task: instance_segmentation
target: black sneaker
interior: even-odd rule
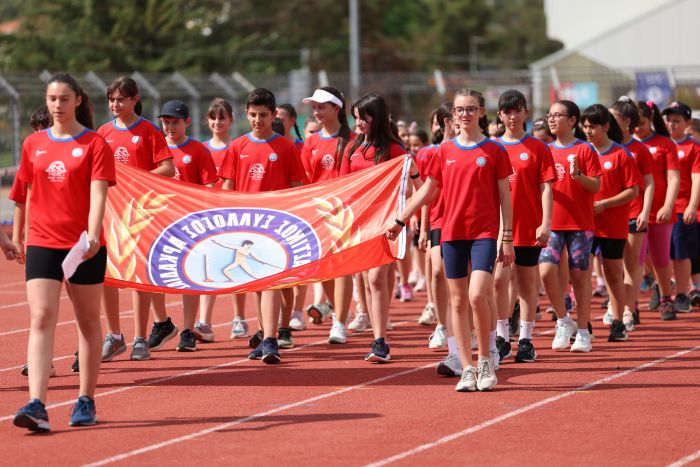
[[[700,307],[700,290],[698,289],[692,289],[689,294],[689,298],[693,307]]]
[[[387,363],[390,359],[390,346],[386,343],[384,338],[377,338],[371,345],[371,351],[366,356],[364,360],[377,363]]]
[[[535,351],[534,347],[530,339],[520,339],[518,345],[518,349],[515,358],[515,363],[531,363],[536,361],[537,355]]]
[[[79,372],[79,356],[77,350],[74,355],[75,355],[75,358],[73,363],[71,367],[71,371],[75,373],[78,372]]]
[[[691,311],[692,307],[691,300],[687,295],[682,293],[678,293],[674,300],[673,306],[675,312],[686,313]]]
[[[251,360],[257,360],[261,359],[263,355],[262,350],[262,341],[261,341],[256,348],[249,353],[248,358]]]
[[[600,308],[603,309],[607,309],[609,305],[610,301],[607,297],[606,299],[601,302]]]
[[[569,293],[566,293],[564,299],[566,311],[569,312],[573,309],[573,302],[571,297]]]
[[[648,306],[649,311],[653,311],[659,309],[661,302],[659,286],[658,284],[654,284],[652,288],[652,292]]]
[[[587,327],[590,337],[591,340],[594,340],[595,338],[593,331],[593,330],[590,320],[587,325]]]
[[[191,352],[196,351],[196,336],[190,329],[186,329],[180,333],[180,341],[177,347],[177,352]]]
[[[262,359],[264,363],[269,364],[276,364],[281,362],[277,339],[273,338],[267,338],[262,341],[261,347],[262,351]]]
[[[249,348],[253,349],[257,349],[257,348],[261,342],[262,343],[264,335],[262,330],[258,330],[254,335],[250,337],[248,345],[249,345]]]
[[[633,311],[632,312],[634,320],[634,324],[638,326],[641,322],[640,317],[640,312],[635,302],[635,306]]]
[[[515,337],[519,334],[520,324],[520,303],[516,302],[513,312],[512,316],[509,320],[509,333],[510,341],[514,341],[518,339]]]
[[[497,336],[496,341],[496,345],[498,349],[499,355],[499,362],[500,362],[512,355],[512,347],[510,342],[505,340],[506,339],[500,336]]]
[[[166,342],[175,337],[178,333],[178,328],[174,325],[169,317],[168,317],[166,321],[158,323],[159,322],[154,322],[151,332],[148,338],[147,343],[149,350],[160,350]]]
[[[610,333],[608,338],[608,342],[623,342],[628,340],[628,335],[627,335],[625,326],[623,322],[619,320],[613,320],[612,324],[610,328]]]
[[[286,328],[280,327],[278,331],[278,346],[281,348],[290,349],[294,347],[294,343],[292,335],[292,331],[290,328]]]
[[[676,319],[676,312],[673,306],[673,303],[669,301],[664,301],[666,302],[661,303],[659,307],[659,311],[661,312],[660,316],[661,320],[667,321]]]

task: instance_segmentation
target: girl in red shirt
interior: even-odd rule
[[[27,293],[31,318],[28,352],[30,402],[18,411],[13,424],[34,431],[49,431],[49,421],[45,406],[62,282],[67,279],[71,284],[71,298],[79,329],[80,386],[79,397],[70,417],[71,425],[93,425],[97,422],[94,397],[100,363],[101,326],[99,308],[106,267],[107,256],[102,226],[108,187],[115,184],[114,158],[105,140],[92,130],[92,114],[89,99],[74,78],[65,73],[53,76],[47,85],[46,102],[54,122],[49,129],[29,135],[24,142],[18,176],[27,186],[28,233],[26,253]],[[82,262],[71,277],[65,277],[61,264],[71,248],[80,241],[82,246]],[[87,232],[87,240],[82,240],[82,232]]]
[[[284,136],[288,139],[293,142],[299,154],[302,150],[304,145],[304,140],[302,139],[302,135],[297,123],[298,115],[293,105],[287,103],[277,105],[277,116],[283,123],[285,130]],[[291,133],[293,128],[295,135]]]
[[[594,104],[583,111],[581,119],[587,139],[596,149],[602,169],[601,188],[594,198],[593,207],[595,215],[595,233],[592,251],[601,250],[602,264],[609,294],[612,318],[608,342],[626,341],[628,337],[623,322],[623,312],[625,301],[623,258],[626,241],[628,235],[630,204],[638,195],[641,176],[631,155],[625,148],[618,144],[622,139],[622,131],[614,118],[607,108],[599,104]]]
[[[639,121],[635,131],[635,137],[645,145],[651,154],[655,188],[652,202],[647,236],[642,246],[640,257],[640,264],[644,264],[649,253],[657,283],[649,303],[649,309],[653,311],[659,309],[661,320],[674,320],[676,314],[671,297],[671,280],[672,270],[670,251],[672,230],[675,222],[675,203],[680,187],[680,169],[677,150],[670,137],[658,107],[651,101],[639,101],[637,105],[639,112]]]

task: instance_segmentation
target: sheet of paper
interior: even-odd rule
[[[67,280],[71,278],[80,264],[84,261],[83,256],[89,247],[87,232],[83,231],[77,243],[72,247],[62,263],[62,267],[65,280]]]

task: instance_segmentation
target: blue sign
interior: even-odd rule
[[[661,108],[665,108],[671,99],[672,91],[667,73],[663,71],[655,72],[640,72],[636,73],[637,87],[637,95],[639,100],[646,101],[652,101]]]

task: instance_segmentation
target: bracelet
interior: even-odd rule
[[[397,218],[395,219],[395,223],[402,227],[405,227],[406,225],[405,223],[401,221]]]
[[[416,174],[409,175],[411,179],[416,179],[420,177],[420,173],[414,173]]]
[[[501,240],[501,243],[512,244],[513,242],[513,240],[512,239],[508,240],[505,239]]]

